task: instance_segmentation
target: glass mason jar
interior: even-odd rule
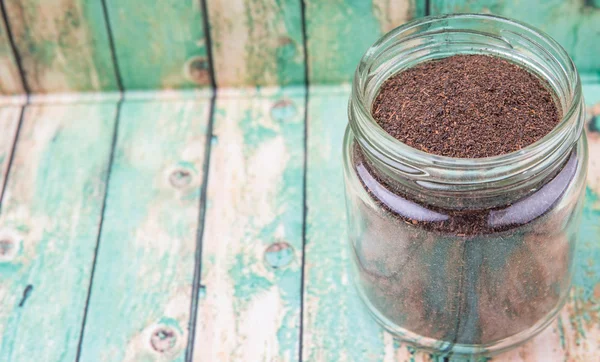
[[[391,31],[367,50],[356,71],[348,110],[349,118],[343,149],[349,239],[353,258],[354,279],[363,300],[376,319],[399,339],[438,353],[492,355],[522,343],[544,329],[554,318],[567,299],[572,277],[573,260],[584,193],[587,168],[587,146],[583,128],[585,113],[580,81],[575,66],[562,47],[547,35],[518,22],[494,16],[465,14],[419,19]],[[552,132],[532,145],[513,153],[478,159],[453,158],[429,154],[407,146],[386,133],[371,116],[371,106],[382,83],[393,74],[422,62],[457,54],[485,54],[500,57],[519,65],[542,78],[554,92],[563,117]]]

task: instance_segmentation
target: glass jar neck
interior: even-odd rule
[[[562,47],[548,36],[523,24],[499,17],[484,15],[451,15],[449,16],[424,18],[406,24],[390,32],[371,47],[362,58],[355,74],[349,105],[349,123],[356,140],[373,171],[402,191],[427,204],[450,209],[474,209],[498,207],[519,199],[549,180],[558,172],[572,152],[583,131],[585,111],[580,82],[575,66]],[[551,133],[535,143],[519,151],[494,157],[472,159],[454,158],[429,154],[401,143],[383,130],[371,116],[371,106],[382,83],[392,75],[419,63],[459,54],[485,54],[500,57],[522,66],[546,81],[555,93],[557,102],[564,117]]]

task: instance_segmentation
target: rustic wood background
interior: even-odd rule
[[[493,13],[525,21],[549,33],[564,46],[583,74],[598,75],[600,68],[600,0],[523,0],[516,2],[501,0],[396,0],[164,0],[155,2],[136,0],[3,0],[2,5],[3,18],[0,27],[0,62],[3,70],[0,76],[0,93],[6,95],[29,93],[59,93],[186,89],[210,86],[213,82],[220,87],[267,85],[339,84],[351,81],[356,64],[368,46],[383,34],[409,20],[419,16],[461,12]]]
[[[445,359],[400,344],[368,317],[348,278],[343,187],[340,155],[350,81],[360,56],[380,35],[417,16],[455,12],[495,13],[526,21],[552,34],[572,56],[586,80],[584,90],[589,109],[590,175],[572,297],[554,324],[531,342],[492,361],[598,361],[600,346],[600,0],[541,1],[401,0],[2,0],[0,40],[0,361],[433,361]]]

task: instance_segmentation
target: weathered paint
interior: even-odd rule
[[[59,93],[37,94],[28,95],[28,104],[70,104],[93,103],[116,103],[123,98],[121,93],[117,92],[87,92],[83,93]]]
[[[186,100],[192,100],[202,98],[210,98],[213,93],[213,89],[206,87],[200,88],[181,90],[162,90],[157,92],[151,91],[127,91],[123,93],[123,99],[127,101],[154,101],[152,102],[160,101],[177,100],[181,101]]]
[[[2,71],[0,74],[0,95],[13,95],[25,93],[24,87],[14,53],[10,41],[4,18],[0,18],[0,68]]]
[[[0,230],[11,251],[0,258],[0,355],[2,361],[74,361],[79,339],[98,231],[115,118],[116,104],[86,105],[27,106],[25,113],[0,215]]]
[[[0,108],[0,194],[1,196],[12,153],[13,146],[20,117],[22,111],[22,107],[14,106],[6,106]]]
[[[347,121],[347,101],[349,93],[348,89],[315,87],[310,89],[308,120],[307,226],[304,303],[304,359],[312,361],[339,361],[352,360],[385,361],[418,361],[441,360],[443,358],[402,346],[371,320],[355,293],[348,274],[349,257],[346,244],[345,211],[340,154],[344,127]],[[600,246],[597,241],[600,234],[600,200],[596,189],[588,188],[582,223],[580,246],[576,255],[576,269],[571,297],[555,322],[538,336],[519,348],[491,359],[497,361],[531,362],[536,361],[594,361],[600,348],[600,312],[597,307],[600,301]],[[591,153],[591,164],[597,157],[593,150],[599,148],[600,140],[595,118],[589,124],[588,136]],[[586,99],[600,99],[598,87],[583,87]],[[591,166],[589,180],[597,180],[598,169]],[[591,113],[596,116],[597,105]]]
[[[588,139],[588,144],[590,156],[588,178],[588,187],[592,189],[596,195],[600,195],[600,116],[600,85],[592,87],[585,87],[589,89],[592,88],[595,93],[586,92],[586,100],[592,102],[593,106],[588,109],[588,116],[589,116],[587,133]],[[597,99],[590,99],[595,95]]]
[[[192,101],[153,102],[125,102],[120,110],[118,136],[107,194],[107,200],[82,347],[81,361],[183,361],[187,343],[199,206],[200,189],[202,185],[206,128],[208,119],[209,98]]]
[[[373,0],[369,1],[359,0],[306,0],[306,24],[309,77],[310,84],[335,84],[351,81],[358,62],[367,49],[382,35],[396,27],[415,17],[424,15],[424,0]]]
[[[203,237],[202,282],[202,294],[199,301],[194,361],[297,361],[299,350],[303,209],[304,89],[277,89],[220,92],[216,105],[208,187],[206,223]]]
[[[35,93],[116,90],[117,84],[106,22],[101,1],[71,0],[6,0],[5,5],[9,22],[30,88]],[[116,51],[115,56],[125,88],[135,90],[193,88],[210,84],[210,76],[201,2],[193,0],[152,2],[105,0]],[[283,85],[304,83],[304,48],[301,0],[207,0],[217,82],[219,86]],[[425,0],[331,0],[306,0],[306,26],[309,78],[312,84],[350,82],[361,54],[381,35],[412,18],[425,15]],[[512,1],[435,0],[430,2],[429,9],[432,14],[456,12],[490,12],[523,20],[546,31],[564,45],[583,73],[598,73],[597,38],[600,31],[600,8],[597,0],[575,1],[550,0],[541,5],[534,0]],[[0,94],[18,94],[23,92],[23,87],[4,24],[0,24],[0,63],[4,70],[0,84]]]
[[[17,50],[21,58],[22,65],[29,90],[34,93],[65,92],[100,91],[117,90],[117,83],[109,43],[108,32],[101,1],[71,0],[6,0],[4,3]]]
[[[217,84],[222,87],[261,85],[272,85],[305,84],[304,62],[304,51],[301,15],[301,0],[218,0],[207,2]]]
[[[127,90],[178,89],[210,85],[210,73],[203,27],[203,16],[199,0],[131,1],[107,0],[106,4],[116,51],[116,59],[120,72],[124,88]]]
[[[385,346],[392,344],[392,339],[384,340],[384,332],[368,314],[358,296],[349,275],[350,259],[346,229],[345,206],[341,157],[343,132],[347,123],[347,105],[349,94],[348,88],[325,88],[311,87],[309,92],[308,115],[308,153],[306,238],[303,337],[303,359],[309,361],[383,361],[387,354],[394,354],[393,347]]]
[[[547,32],[564,47],[577,65],[580,72],[587,72],[598,73],[600,69],[600,63],[598,39],[600,35],[600,8],[592,6],[591,1],[577,0],[573,1],[549,0],[542,3],[535,0],[510,1],[502,0],[486,0],[482,1],[464,0],[431,0],[430,5],[430,11],[431,15],[462,12],[475,13],[490,13],[513,18],[526,22]]]

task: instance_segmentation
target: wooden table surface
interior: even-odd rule
[[[307,91],[302,87],[220,90],[214,98],[207,92],[158,93],[121,100],[109,98],[57,101],[0,107],[0,291],[0,361],[427,361],[442,359],[397,343],[367,315],[349,279],[341,158],[341,148],[349,86],[312,87]],[[600,117],[600,85],[585,85],[585,95],[591,110],[588,134],[591,158],[588,188],[571,298],[554,324],[526,345],[497,357],[492,361],[597,361],[600,354]]]
[[[599,84],[600,0],[573,1],[427,0],[54,0],[0,0],[0,299],[0,362],[112,361],[421,361],[444,360],[397,343],[366,314],[349,279],[341,159],[341,149],[349,87],[331,85],[350,82],[361,55],[381,35],[415,17],[456,12],[490,12],[523,20],[548,32],[564,45],[582,73]],[[590,163],[589,183],[572,297],[554,324],[529,344],[493,359],[497,361],[599,361],[600,350],[600,117],[589,121]],[[584,87],[590,110],[600,116],[600,84]]]

